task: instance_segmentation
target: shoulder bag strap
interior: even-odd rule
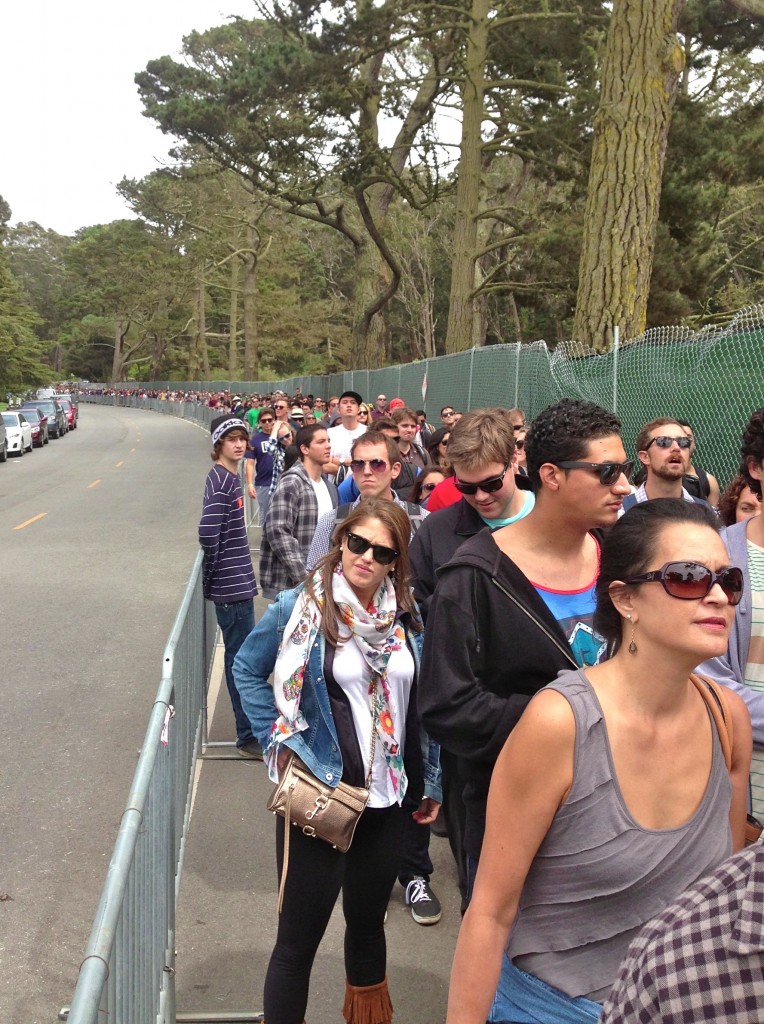
[[[690,679],[706,703],[710,710],[715,723],[722,747],[725,761],[728,771],[731,769],[731,756],[733,737],[732,721],[726,699],[722,688],[710,678],[693,673],[690,675]]]

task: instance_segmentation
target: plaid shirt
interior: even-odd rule
[[[694,1024],[705,1021],[715,1024],[757,1024],[764,1020],[764,845],[757,843],[723,862],[717,869],[682,894],[672,905],[646,925],[633,941],[600,1018],[600,1024]]]
[[[307,573],[306,559],[314,534],[318,517],[318,504],[315,492],[302,462],[298,461],[287,471],[280,476],[271,496],[266,523],[262,534],[260,552],[260,587],[266,592],[276,592],[293,587],[304,580]],[[335,509],[338,502],[336,486],[324,476]]]

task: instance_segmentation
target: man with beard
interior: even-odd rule
[[[658,418],[646,423],[638,434],[636,444],[638,457],[646,472],[646,478],[636,491],[623,500],[623,514],[636,503],[657,498],[682,498],[687,501],[709,504],[702,499],[693,497],[683,486],[683,476],[688,472],[691,442],[676,419]]]

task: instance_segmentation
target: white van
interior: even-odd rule
[[[56,396],[56,392],[54,388],[41,388],[37,390],[36,397],[37,400],[45,400],[54,399]]]

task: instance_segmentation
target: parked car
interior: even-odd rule
[[[24,403],[20,411],[23,412],[25,408],[38,408],[47,416],[49,433],[50,437],[58,438],[64,435],[67,431],[67,418],[62,408],[59,403],[53,400],[32,400]]]
[[[77,408],[70,399],[70,398],[59,395],[56,400],[62,407],[67,417],[67,421],[68,429],[76,429],[77,425],[78,413]]]
[[[54,388],[39,388],[36,393],[36,400],[48,400],[56,398],[56,392]]]
[[[48,426],[48,422],[47,418],[39,408],[26,406],[24,410],[24,415],[30,423],[32,430],[33,447],[41,447],[49,443]]]
[[[7,432],[5,424],[0,416],[0,463],[6,462],[8,453],[8,449]]]
[[[77,410],[78,408],[78,398],[77,394],[70,392],[65,392],[63,393],[57,394],[54,396],[56,400],[66,399],[70,400]]]
[[[20,458],[28,451],[33,451],[32,429],[30,424],[22,412],[15,410],[5,411],[0,414],[5,425],[7,437],[7,448],[8,454],[17,454]]]

